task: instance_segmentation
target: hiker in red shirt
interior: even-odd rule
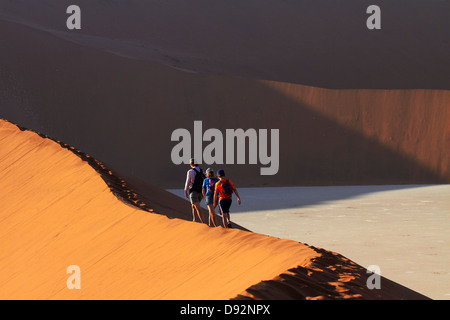
[[[215,187],[214,202],[214,208],[218,204],[222,212],[223,226],[226,228],[231,228],[230,217],[229,211],[232,201],[232,195],[233,191],[236,195],[239,206],[241,204],[241,200],[236,188],[230,180],[225,178],[224,170],[221,169],[217,171],[217,176],[220,180],[216,183]]]

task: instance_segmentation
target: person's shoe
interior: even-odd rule
[[[232,227],[231,223],[228,223],[227,227],[229,228],[233,228]]]

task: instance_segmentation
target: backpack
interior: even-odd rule
[[[222,198],[231,199],[232,197],[232,187],[230,183],[229,184],[229,180],[226,180],[221,182],[221,188],[220,195]]]
[[[196,172],[194,181],[191,189],[189,190],[190,192],[195,191],[201,193],[202,191],[203,180],[205,179],[205,174],[204,174],[202,169],[201,168],[197,168],[201,171],[199,171],[195,169],[192,169]]]
[[[209,185],[208,183],[208,194],[214,194],[215,190],[215,187],[216,183],[220,180],[216,178],[209,178],[208,181]]]

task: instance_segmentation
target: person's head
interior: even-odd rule
[[[225,177],[225,173],[223,169],[219,169],[217,172],[217,174],[218,178],[219,178],[221,179]]]
[[[192,159],[191,157],[190,161],[190,165],[191,167],[195,167],[198,166],[198,165],[193,157]]]
[[[214,170],[210,168],[209,167],[206,171],[206,177],[209,178],[214,178]]]

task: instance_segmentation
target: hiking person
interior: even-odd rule
[[[202,189],[202,193],[209,211],[209,215],[208,224],[210,227],[212,221],[213,226],[216,227],[215,216],[214,197],[215,189],[215,184],[220,180],[214,176],[214,170],[210,168],[209,167],[206,171],[206,179],[204,179]]]
[[[225,174],[224,170],[220,169],[216,172],[219,180],[216,184],[215,188],[214,203],[214,208],[218,204],[222,212],[223,226],[226,228],[231,228],[230,217],[229,211],[232,201],[232,197],[233,191],[236,195],[239,206],[241,204],[241,200],[236,188],[230,180],[225,178]]]
[[[191,169],[187,173],[184,192],[187,199],[188,197],[191,203],[193,218],[194,223],[197,215],[200,220],[203,224],[203,220],[201,216],[200,209],[200,202],[202,199],[202,186],[205,176],[202,169],[198,167],[194,159],[190,159],[190,165]]]

